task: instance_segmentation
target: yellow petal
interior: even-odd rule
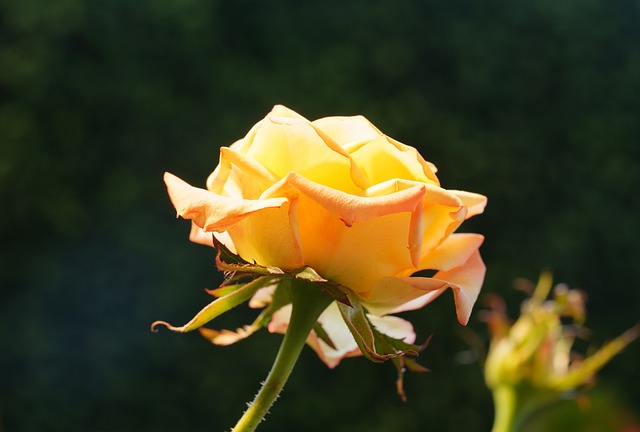
[[[254,160],[231,148],[223,147],[220,150],[220,161],[218,166],[207,180],[207,189],[214,193],[231,197],[250,199],[257,199],[265,190],[279,179],[278,177]]]
[[[273,107],[270,113],[271,116],[290,118],[304,119],[304,117],[296,112],[290,109],[283,105],[278,104]]]
[[[248,200],[224,197],[199,188],[195,188],[177,177],[169,173],[165,173],[164,178],[171,200],[179,215],[184,218],[193,220],[196,225],[208,232],[225,230],[251,214],[268,208],[278,208],[287,202],[287,198],[276,198],[257,200]]]
[[[289,171],[295,171],[312,180],[332,188],[348,192],[355,193],[361,189],[352,176],[352,167],[355,167],[350,157],[338,144],[320,135],[313,125],[305,119],[275,116],[270,114],[252,130],[248,136],[244,138],[245,143],[241,152],[261,165],[280,178],[285,176]]]
[[[244,259],[250,262],[254,261],[265,266],[272,266],[288,270],[298,269],[304,266],[304,261],[298,232],[297,211],[297,202],[295,198],[276,208],[267,208],[249,215],[228,228],[227,232],[232,239],[238,254]]]
[[[348,194],[314,183],[295,173],[291,173],[266,193],[279,196],[298,197],[299,229],[305,263],[315,269],[324,277],[347,286],[356,292],[367,290],[381,277],[393,275],[406,268],[414,268],[417,263],[412,260],[414,246],[419,249],[420,231],[415,235],[411,235],[412,230],[417,230],[412,222],[417,214],[420,218],[422,199],[427,188],[421,183],[413,184],[397,192],[382,196],[362,197]],[[416,236],[419,243],[412,243]]]
[[[373,185],[392,179],[402,179],[418,181],[439,186],[439,182],[432,169],[420,155],[415,148],[407,146],[385,136],[381,135],[370,141],[349,147],[349,151],[353,159]]]
[[[365,197],[350,194],[313,181],[295,172],[290,172],[281,180],[266,191],[261,198],[265,199],[281,196],[294,196],[300,193],[311,199],[342,221],[348,226],[374,218],[400,212],[413,212],[421,202],[427,188],[422,183],[389,195]]]
[[[341,117],[343,116],[334,116],[319,119],[311,122],[320,128],[336,142],[343,146],[349,143],[365,141],[369,141],[381,135],[381,132],[363,116]]]

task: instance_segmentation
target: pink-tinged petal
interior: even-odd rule
[[[379,280],[368,292],[364,292],[360,294],[364,305],[371,313],[380,316],[404,310],[412,310],[417,308],[405,309],[401,309],[402,306],[410,304],[417,299],[424,300],[423,305],[434,299],[444,290],[448,287],[447,281],[439,280],[431,278],[409,277],[397,278],[391,277],[387,277]]]
[[[407,146],[383,135],[381,135],[369,141],[347,147],[352,158],[364,173],[372,184],[377,184],[392,179],[402,179],[418,181],[439,186],[439,182],[432,168],[420,155],[415,148]]]
[[[459,197],[463,202],[465,206],[468,210],[467,212],[466,219],[477,215],[483,213],[487,203],[487,197],[482,195],[465,191],[451,190],[449,191],[453,193]]]
[[[412,344],[416,341],[416,335],[413,326],[410,322],[398,317],[389,315],[383,316],[379,316],[368,314],[367,316],[372,325],[380,332],[395,339],[400,339],[407,343]]]
[[[247,338],[257,331],[261,327],[257,326],[252,326],[246,325],[242,328],[239,328],[234,331],[224,329],[222,330],[217,330],[201,327],[198,330],[202,336],[214,344],[220,346],[227,346]]]
[[[273,296],[277,286],[277,284],[269,286],[259,289],[250,300],[248,304],[249,307],[255,309],[264,308],[272,302]]]
[[[194,223],[191,223],[191,228],[189,236],[189,240],[195,243],[201,244],[207,246],[213,247],[212,233],[208,233],[203,230]]]
[[[437,272],[434,277],[449,282],[453,291],[456,308],[456,312],[458,320],[461,324],[466,325],[472,312],[472,309],[478,297],[484,278],[486,272],[486,268],[481,258],[480,253],[477,251],[472,254],[467,262],[462,266],[450,270]]]
[[[414,289],[417,295],[420,291],[427,292],[422,296],[416,295],[414,299],[392,308],[393,302],[388,302],[384,307],[368,309],[376,314],[395,313],[419,309],[432,301],[447,288],[452,288],[458,321],[462,324],[466,325],[481,288],[486,268],[477,250],[472,253],[464,264],[453,269],[436,273],[433,278],[422,278],[418,277],[400,278],[395,279]],[[400,284],[396,281],[394,286],[398,293],[404,292],[398,288]],[[441,288],[437,289],[439,283]],[[405,292],[408,287],[404,287]]]
[[[320,128],[336,142],[343,146],[349,143],[365,141],[369,141],[381,135],[383,133],[364,117],[359,115],[350,117],[335,116],[322,118],[311,122]]]
[[[446,239],[435,249],[430,251],[421,259],[420,268],[425,269],[450,270],[463,265],[468,262],[472,254],[475,253],[483,242],[484,236],[477,234],[460,233],[451,235]]]
[[[232,241],[227,232],[215,233],[207,233],[192,222],[191,227],[189,238],[190,241],[207,246],[214,247],[213,241],[212,237],[214,236],[223,244],[233,253],[237,254],[236,248]]]
[[[253,213],[272,208],[279,208],[288,201],[284,198],[276,198],[256,200],[248,200],[224,197],[199,188],[195,188],[177,177],[169,173],[165,173],[164,178],[171,200],[179,215],[186,219],[191,219],[198,226],[208,232],[225,230]]]

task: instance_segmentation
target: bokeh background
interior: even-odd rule
[[[505,295],[515,316],[522,294],[514,293],[511,282],[518,277],[536,279],[541,269],[552,269],[557,280],[585,290],[589,296],[590,339],[580,346],[587,349],[615,336],[639,321],[640,285],[637,275],[640,247],[640,3],[631,0],[425,1],[125,0],[0,1],[0,431],[224,431],[234,424],[266,375],[282,337],[263,332],[231,347],[214,347],[196,334],[150,333],[149,324],[158,318],[182,324],[211,299],[201,289],[215,287],[220,280],[213,264],[213,250],[187,242],[189,223],[176,219],[161,177],[168,170],[199,186],[217,163],[218,148],[241,137],[277,103],[283,103],[311,119],[329,115],[363,114],[387,134],[417,148],[439,167],[444,187],[482,192],[490,198],[487,212],[466,224],[464,229],[487,235],[482,251],[488,270],[484,292]],[[493,405],[468,341],[486,341],[486,332],[476,313],[466,330],[457,325],[450,293],[423,310],[406,314],[422,339],[435,335],[421,359],[432,373],[407,375],[408,403],[402,403],[394,392],[394,367],[351,358],[329,371],[308,348],[262,431],[489,431]],[[634,344],[602,371],[588,412],[567,404],[564,430],[613,430],[612,422],[640,415],[640,344]],[[234,328],[250,320],[256,312],[241,307],[216,321],[215,328]]]

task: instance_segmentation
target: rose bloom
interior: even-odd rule
[[[382,333],[413,344],[415,336],[410,322],[388,314],[422,308],[450,287],[453,291],[458,321],[466,325],[482,284],[485,268],[478,251],[484,237],[477,234],[453,234],[464,220],[482,212],[487,201],[484,196],[467,192],[442,189],[434,165],[424,160],[416,150],[385,135],[362,116],[322,118],[311,122],[284,106],[275,106],[269,114],[252,128],[244,138],[220,150],[220,162],[208,179],[206,190],[193,187],[171,174],[165,174],[169,195],[179,215],[193,221],[190,240],[212,246],[212,234],[247,261],[288,270],[312,267],[321,277],[349,288],[367,309],[371,323]],[[333,368],[342,358],[361,354],[334,301],[318,319],[335,345],[334,350],[312,332],[307,341],[326,364]],[[290,304],[274,314],[268,327],[271,332],[285,332],[290,314]],[[263,307],[271,301],[272,287],[259,290],[250,302],[251,307]],[[246,336],[240,333],[224,332],[215,343],[227,344]],[[411,277],[418,270],[435,270],[433,277]]]

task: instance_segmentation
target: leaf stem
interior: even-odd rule
[[[332,298],[310,283],[297,280],[292,280],[282,283],[291,283],[292,313],[288,327],[273,366],[261,388],[253,401],[231,432],[250,432],[255,430],[279,395],[292,371],[309,334],[320,315],[333,300]]]

